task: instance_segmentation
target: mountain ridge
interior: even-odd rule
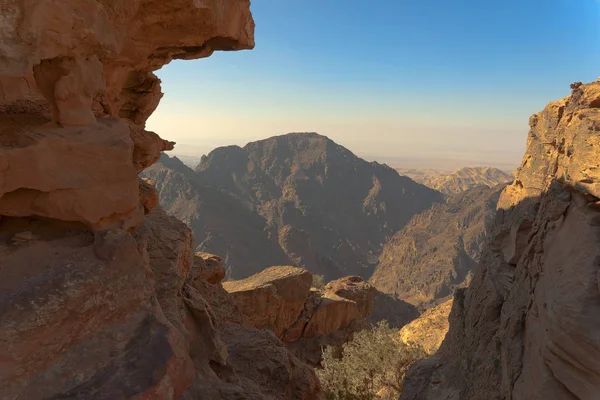
[[[408,302],[422,309],[426,309],[449,298],[457,288],[467,286],[486,242],[487,226],[496,214],[496,204],[501,191],[505,185],[498,185],[491,188],[484,186],[478,186],[448,197],[445,203],[435,205],[430,209],[415,216],[385,244],[374,272],[370,281],[378,290]]]
[[[384,242],[416,214],[443,200],[442,194],[400,175],[393,169],[385,165],[360,159],[349,150],[326,137],[313,132],[303,132],[276,136],[239,146],[219,147],[203,157],[195,170],[183,169],[182,163],[177,163],[178,170],[189,187],[195,187],[195,199],[187,202],[201,204],[199,193],[211,189],[225,200],[240,203],[233,210],[245,209],[245,213],[263,221],[254,230],[254,235],[263,236],[272,250],[274,242],[283,252],[274,261],[304,267],[331,280],[350,274],[368,278]],[[174,176],[169,184],[158,185],[161,203],[165,209],[190,224],[191,219],[210,218],[196,206],[183,209],[174,190],[181,185]],[[154,181],[164,179],[165,173],[157,173],[166,163],[159,163],[145,171],[146,177]],[[230,271],[238,279],[259,271],[258,266],[237,273],[234,266]],[[198,225],[194,229],[196,237],[208,236],[199,232],[207,227]],[[229,264],[241,265],[244,261],[237,255]],[[219,253],[213,248],[198,248],[203,251]],[[231,234],[222,232],[220,237]]]
[[[490,187],[500,184],[512,182],[514,176],[498,168],[483,166],[475,167],[464,167],[451,172],[431,169],[422,169],[424,170],[395,168],[401,173],[420,183],[439,191],[447,195],[457,194],[476,186],[484,185]]]

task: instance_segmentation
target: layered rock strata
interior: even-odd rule
[[[80,0],[36,2],[9,0],[3,3],[0,49],[0,167],[0,215],[19,217],[37,216],[84,223],[94,229],[135,227],[142,221],[144,209],[140,204],[137,174],[157,160],[161,151],[172,149],[173,143],[160,139],[155,133],[144,130],[145,121],[157,106],[161,97],[160,82],[153,72],[172,60],[207,57],[215,50],[233,50],[251,48],[253,44],[253,25],[248,1],[174,1],[130,0],[117,3],[105,0]]]

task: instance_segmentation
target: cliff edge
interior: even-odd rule
[[[289,352],[273,332],[252,327],[219,282],[225,274],[219,258],[206,254],[194,255],[192,233],[183,223],[165,214],[158,206],[158,193],[149,182],[138,179],[138,174],[159,159],[161,151],[170,150],[174,144],[145,129],[145,122],[161,99],[160,82],[153,72],[172,60],[208,57],[216,50],[252,49],[254,25],[247,0],[124,0],[81,0],[49,1],[3,0],[0,32],[0,341],[3,351],[0,380],[3,398],[38,399],[318,399],[323,397],[313,369]]]
[[[600,398],[600,301],[598,281],[600,253],[600,170],[599,165],[600,133],[600,81],[588,84],[574,83],[569,97],[551,103],[541,112],[531,117],[526,152],[513,184],[507,187],[500,196],[495,226],[470,286],[456,294],[450,317],[450,329],[438,353],[414,366],[407,375],[402,399],[594,399]]]

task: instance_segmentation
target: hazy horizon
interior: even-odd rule
[[[385,156],[357,151],[356,150],[346,147],[356,155],[368,161],[376,161],[390,166],[395,168],[414,169],[431,169],[443,171],[453,171],[465,167],[488,166],[498,168],[510,173],[514,172],[520,162],[522,154],[519,157],[516,163],[505,162],[493,159],[479,160],[450,153],[441,154],[437,156],[433,155],[429,156],[424,155],[416,156]],[[202,156],[207,155],[212,151],[219,147],[225,147],[233,145],[244,147],[248,142],[242,143],[233,143],[221,145],[213,147],[201,145],[176,145],[175,149],[166,153],[171,157],[175,156],[187,165],[192,168],[196,166]],[[256,140],[264,140],[273,136],[267,136]]]
[[[419,2],[381,1],[376,6],[364,0],[352,2],[307,0],[299,4],[269,0],[254,0],[252,9],[256,24],[256,49],[242,52],[218,52],[206,59],[172,63],[156,73],[163,81],[164,99],[148,122],[148,128],[179,144],[171,154],[198,157],[217,147],[235,144],[242,146],[248,142],[291,132],[317,132],[330,138],[364,159],[381,161],[396,167],[453,169],[464,166],[488,165],[510,170],[519,164],[525,149],[529,116],[542,110],[547,103],[569,95],[569,84],[575,81],[591,81],[597,78],[594,66],[600,63],[600,30],[597,21],[600,16],[600,3],[596,0],[569,1],[565,0],[489,3],[467,0],[459,4],[436,0]]]

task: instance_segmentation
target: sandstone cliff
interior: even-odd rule
[[[4,0],[1,5],[0,44],[0,342],[3,349],[0,377],[1,398],[14,399],[307,399],[322,398],[321,389],[312,369],[289,352],[272,332],[253,328],[218,282],[225,274],[218,258],[208,255],[194,256],[191,230],[156,207],[158,196],[151,184],[138,178],[138,174],[157,160],[161,152],[174,146],[143,127],[161,98],[160,82],[152,72],[172,60],[208,57],[214,50],[239,50],[253,47],[253,22],[247,0],[164,1],[150,0],[82,0],[46,1]]]
[[[492,235],[470,287],[457,293],[450,318],[450,329],[439,351],[435,356],[416,365],[406,377],[404,399],[600,399],[600,308],[598,278],[600,251],[598,244],[600,181],[598,162],[600,143],[600,81],[585,85],[573,84],[571,95],[561,100],[550,103],[543,111],[531,117],[526,152],[513,184],[504,190],[498,203],[499,212]]]
[[[145,176],[155,181],[159,188],[161,203],[165,210],[183,220],[191,226],[196,237],[199,250],[223,254],[233,279],[245,278],[269,266],[286,264],[304,268],[329,280],[349,275],[370,276],[384,242],[416,214],[443,200],[441,194],[400,175],[387,166],[362,160],[343,147],[316,133],[292,133],[250,143],[243,147],[231,146],[216,149],[202,159],[194,173],[181,164],[174,174],[168,160],[147,170]],[[185,194],[180,193],[181,182],[191,189]],[[208,191],[219,195],[207,195]]]
[[[513,176],[497,168],[489,167],[466,167],[450,173],[441,171],[430,170],[398,169],[399,173],[407,176],[416,181],[441,192],[448,195],[456,194],[477,186],[485,186],[492,187],[501,184],[513,182]]]
[[[449,298],[456,288],[467,286],[481,254],[486,237],[486,225],[493,220],[498,197],[504,185],[491,188],[480,186],[449,197],[445,204],[438,204],[412,218],[410,222],[386,243],[370,282],[379,290],[423,309],[428,308]]]

